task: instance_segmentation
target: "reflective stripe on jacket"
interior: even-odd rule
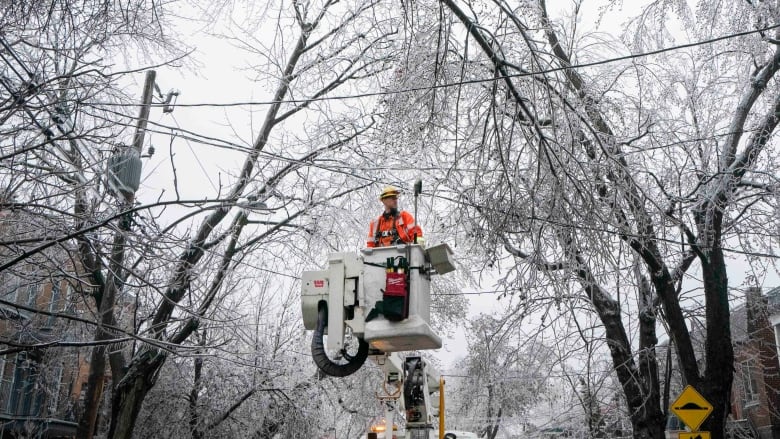
[[[400,211],[396,217],[387,217],[383,214],[376,219],[371,221],[367,238],[367,247],[381,247],[393,245],[399,243],[411,243],[414,241],[415,233],[418,238],[423,236],[422,230],[416,223],[413,215],[406,211]],[[395,229],[392,228],[395,222]]]

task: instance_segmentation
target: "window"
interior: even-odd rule
[[[49,309],[52,312],[56,312],[60,310],[60,302],[62,298],[61,289],[61,280],[54,277],[51,281],[51,299]]]
[[[27,290],[27,299],[25,304],[29,307],[35,307],[38,296],[39,290],[39,285],[34,283],[28,285]]]
[[[51,296],[50,300],[49,311],[53,313],[58,312],[61,308],[61,288],[60,284],[62,279],[53,278],[51,281]],[[49,329],[52,327],[56,319],[54,316],[50,315],[47,320],[46,325]]]
[[[43,393],[38,381],[39,379],[39,366],[35,360],[30,358],[24,351],[17,355],[7,408],[7,413],[11,415],[26,416],[39,416],[43,400]]]
[[[748,360],[741,363],[741,373],[743,393],[743,405],[746,406],[754,404],[757,404],[759,399],[757,377],[758,369],[754,360]]]
[[[65,304],[64,312],[74,315],[76,314],[76,305],[79,299],[77,288],[69,280],[66,285]]]
[[[778,324],[774,324],[773,329],[774,329],[775,337],[775,341],[777,350],[778,360],[780,360],[780,323]]]
[[[6,301],[10,302],[17,303],[18,296],[18,292],[20,285],[20,281],[18,277],[11,275],[4,275],[0,280],[3,286],[0,294],[0,298]]]
[[[2,409],[7,403],[10,384],[6,375],[7,360],[6,362],[7,355],[2,355],[4,356],[0,356],[0,409]]]
[[[58,412],[58,407],[60,396],[62,383],[63,369],[63,365],[59,365],[54,368],[52,377],[52,381],[49,387],[51,393],[48,400],[48,415],[56,415]]]

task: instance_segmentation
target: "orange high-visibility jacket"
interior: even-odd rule
[[[377,219],[371,221],[367,238],[367,247],[380,247],[389,246],[400,243],[413,243],[415,236],[415,232],[418,238],[423,236],[422,230],[416,223],[413,215],[406,211],[401,211],[396,215],[381,214]]]

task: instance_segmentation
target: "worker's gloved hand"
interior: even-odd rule
[[[417,237],[415,243],[419,245],[424,247],[425,243],[425,239],[422,237]]]

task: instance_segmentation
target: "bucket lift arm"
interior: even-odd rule
[[[433,394],[442,391],[440,375],[425,359],[419,356],[410,356],[403,358],[398,353],[379,355],[371,355],[372,359],[384,373],[385,379],[383,386],[385,395],[376,394],[383,401],[388,409],[385,414],[385,431],[391,431],[393,424],[393,413],[390,408],[395,406],[395,401],[400,401],[400,411],[405,414],[407,437],[412,438],[428,438],[436,427],[434,417],[442,418],[434,403]],[[389,392],[388,385],[397,387],[397,392]],[[440,403],[438,409],[443,410]],[[391,437],[386,434],[386,438]]]

